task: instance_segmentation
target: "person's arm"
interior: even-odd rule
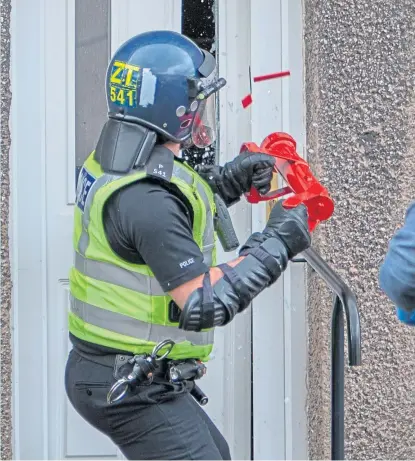
[[[280,206],[275,206],[271,213],[267,226],[262,233],[253,234],[240,251],[240,257],[226,265],[210,268],[203,263],[203,256],[192,236],[190,219],[185,206],[178,198],[158,186],[136,198],[137,191],[132,190],[123,193],[118,205],[119,211],[122,215],[123,233],[132,243],[154,274],[163,289],[168,292],[181,310],[179,328],[194,331],[225,325],[231,321],[237,313],[243,311],[258,294],[277,280],[286,267],[289,259],[309,246],[310,240],[307,223],[307,213],[304,205],[292,210],[285,210]]]
[[[169,293],[173,299],[180,309],[183,309],[191,293],[203,286],[203,281],[205,273],[181,285],[175,289],[170,291]],[[213,267],[209,269],[211,284],[214,285],[223,277],[223,273],[219,267]],[[240,257],[227,263],[229,266],[234,267],[240,263],[245,257]]]
[[[415,311],[409,312],[407,310],[397,307],[396,308],[396,313],[397,317],[401,322],[411,326],[415,326]]]
[[[115,235],[118,243],[139,256],[143,263],[147,264],[154,274],[162,289],[167,293],[205,273],[209,269],[203,260],[203,254],[194,240],[192,234],[191,209],[178,196],[174,195],[159,183],[149,179],[130,186],[120,191],[112,204],[109,214],[116,229]]]
[[[389,244],[388,250],[383,263],[380,268],[379,277],[380,287],[395,305],[397,309],[397,315],[400,321],[411,325],[415,325],[415,202],[410,205],[407,211],[405,221],[403,227],[398,230],[392,238]]]
[[[179,327],[185,330],[199,331],[206,328],[226,325],[239,313],[246,309],[254,298],[278,279],[287,266],[289,260],[309,247],[311,239],[308,227],[307,212],[305,206],[301,205],[294,209],[285,210],[279,202],[272,210],[266,227],[263,232],[254,233],[242,247],[239,253],[241,258],[212,269],[204,275],[172,291],[171,295],[179,305],[182,310]]]

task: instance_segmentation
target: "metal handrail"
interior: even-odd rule
[[[349,366],[361,366],[361,342],[360,319],[355,295],[342,279],[314,249],[310,248],[301,253],[305,260],[323,279],[335,294],[332,316],[331,362],[331,460],[344,460],[344,392],[345,388],[344,379],[344,324],[343,311],[346,317]]]

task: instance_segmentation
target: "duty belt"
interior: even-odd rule
[[[93,356],[88,354],[87,359],[98,363],[105,366],[114,367],[114,374],[117,379],[117,371],[125,365],[129,364],[133,367],[127,376],[123,376],[114,383],[107,395],[107,402],[110,404],[118,402],[124,398],[129,390],[139,385],[150,385],[156,377],[161,377],[174,384],[184,383],[190,392],[193,398],[202,406],[208,404],[208,398],[194,381],[203,377],[206,372],[206,366],[201,362],[195,359],[173,360],[166,359],[175,344],[172,340],[166,340],[157,344],[154,348],[151,354],[144,354],[132,356],[118,354],[114,359],[114,355],[100,356]],[[159,357],[157,354],[167,347],[167,351]],[[82,356],[87,354],[77,351]]]

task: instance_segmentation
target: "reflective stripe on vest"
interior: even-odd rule
[[[166,294],[155,277],[151,277],[146,275],[129,271],[119,266],[100,261],[91,260],[86,258],[77,252],[76,251],[74,265],[77,270],[88,277],[104,282],[113,284],[125,288],[150,295],[159,296],[163,296]]]
[[[86,322],[99,327],[113,332],[143,340],[157,343],[166,339],[170,339],[178,343],[187,341],[194,345],[199,346],[209,345],[213,342],[214,330],[210,330],[205,332],[192,332],[181,330],[175,326],[169,326],[153,324],[145,322],[114,312],[93,306],[93,305],[78,300],[71,296],[70,308],[72,313]]]

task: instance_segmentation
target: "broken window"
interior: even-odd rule
[[[216,56],[216,12],[216,0],[182,0],[182,33],[194,41],[199,46]],[[207,148],[201,148],[193,147],[183,150],[183,156],[192,167],[202,164],[214,164],[216,159],[217,145],[217,141]],[[218,140],[218,133],[216,137]]]

